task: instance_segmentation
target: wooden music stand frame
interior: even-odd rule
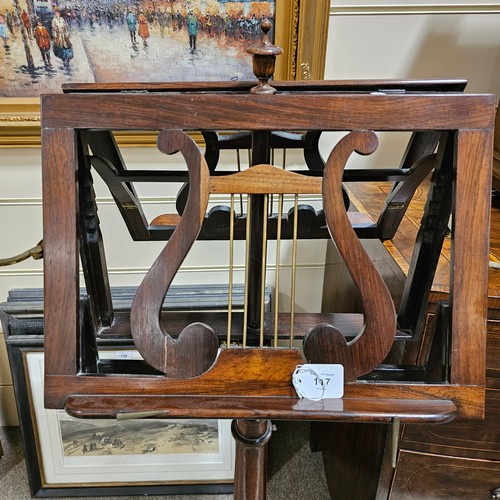
[[[489,215],[495,96],[454,93],[404,93],[334,92],[318,89],[307,91],[279,91],[274,95],[256,95],[239,91],[178,92],[174,91],[135,93],[75,93],[41,96],[42,132],[44,243],[45,374],[45,403],[47,408],[65,408],[72,415],[84,417],[114,417],[124,412],[155,412],[159,417],[234,418],[233,431],[238,443],[235,498],[263,498],[265,494],[263,447],[270,436],[269,419],[388,422],[395,419],[408,422],[443,422],[455,417],[482,418],[484,412]],[[270,349],[266,346],[246,349],[223,348],[212,367],[200,375],[188,378],[158,374],[102,374],[88,340],[89,323],[80,304],[79,258],[81,225],[79,196],[82,162],[81,138],[88,131],[120,131],[124,130],[160,130],[159,149],[173,148],[187,137],[183,132],[206,130],[251,131],[264,147],[271,131],[351,131],[357,138],[376,131],[437,131],[451,134],[454,166],[451,295],[449,375],[441,382],[360,380],[356,374],[357,356],[342,358],[348,374],[343,399],[314,401],[298,398],[291,383],[293,369],[304,360],[298,351],[291,349]],[[270,170],[262,169],[259,184],[268,187]],[[190,172],[191,183],[203,186],[196,169]],[[196,217],[203,219],[204,207],[201,203]],[[323,183],[324,199],[330,188]],[[311,184],[321,184],[321,177]]]

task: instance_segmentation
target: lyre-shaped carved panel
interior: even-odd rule
[[[217,357],[221,332],[215,332],[208,324],[194,323],[186,327],[177,338],[173,338],[160,323],[160,314],[164,298],[174,277],[199,233],[206,213],[210,194],[241,195],[248,195],[247,240],[252,237],[251,203],[255,196],[264,198],[264,223],[276,217],[278,253],[284,195],[295,195],[295,206],[291,219],[297,221],[298,194],[322,194],[327,226],[362,296],[364,305],[364,325],[352,341],[346,342],[345,336],[334,324],[324,323],[314,315],[309,316],[303,351],[307,359],[314,362],[343,364],[347,381],[352,381],[377,367],[388,353],[396,332],[396,316],[391,297],[383,281],[355,234],[345,210],[342,188],[342,174],[349,155],[355,151],[364,154],[371,154],[377,147],[377,137],[371,131],[354,131],[341,140],[329,157],[323,178],[298,174],[267,164],[257,165],[238,173],[211,177],[205,160],[194,141],[181,131],[164,131],[158,137],[159,150],[168,155],[180,150],[186,161],[189,174],[189,191],[185,208],[176,229],[139,287],[131,309],[130,321],[132,334],[135,344],[147,363],[172,378],[187,378],[201,375],[213,365]],[[277,339],[286,336],[293,342],[295,317],[292,289],[292,308],[285,321],[277,308],[273,318],[264,319],[264,310],[260,311],[260,335],[256,344],[261,348],[278,347]],[[259,263],[247,258],[247,272],[261,272],[262,294],[266,280],[266,242]],[[243,348],[247,348],[247,311],[256,305],[248,300],[247,288],[241,336]],[[229,303],[227,347],[232,344],[231,331],[232,311]],[[278,200],[278,215],[272,213],[274,204],[268,196],[276,196]],[[270,339],[268,322],[274,322],[274,343]],[[269,237],[264,226],[260,232],[263,239]],[[296,227],[293,239],[294,255],[297,242]],[[296,261],[293,256],[292,275],[295,276]],[[275,275],[280,272],[278,255]],[[230,215],[230,223],[233,228],[234,216]],[[229,291],[233,285],[230,277]],[[297,285],[292,278],[292,288]]]
[[[345,338],[333,325],[320,325],[310,330],[304,341],[304,352],[309,361],[320,363],[341,363],[344,367],[345,380],[352,381],[374,369],[387,355],[392,345],[396,332],[396,314],[391,296],[383,280],[355,234],[343,206],[341,184],[343,171],[349,157],[355,151],[361,154],[372,154],[379,144],[376,135],[370,131],[353,131],[340,141],[329,156],[323,177],[323,199],[326,222],[331,235],[347,266],[353,280],[359,289],[363,303],[365,325],[356,337],[348,343]]]
[[[167,291],[175,275],[199,233],[208,203],[208,188],[209,174],[205,160],[193,140],[180,130],[161,132],[158,138],[158,147],[164,154],[171,154],[180,151],[185,158],[191,182],[185,211],[174,233],[149,271],[138,289],[132,305],[130,317],[131,331],[136,347],[150,365],[172,377],[190,377],[198,375],[211,366],[217,354],[218,346],[217,338],[212,330],[205,325],[197,323],[186,327],[176,340],[164,331],[160,323],[160,312]]]

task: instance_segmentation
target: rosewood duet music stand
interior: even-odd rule
[[[65,408],[70,415],[86,418],[148,415],[165,418],[210,418],[233,419],[233,434],[237,443],[235,499],[265,498],[265,446],[271,436],[271,419],[323,421],[400,422],[444,422],[455,417],[482,418],[484,406],[489,204],[495,99],[490,95],[468,95],[457,92],[402,93],[338,92],[323,88],[280,90],[274,95],[258,95],[221,85],[201,92],[171,85],[169,90],[143,93],[83,92],[42,96],[42,137],[44,229],[45,398],[46,408]],[[449,339],[444,377],[431,383],[401,375],[401,369],[377,371],[395,342],[402,336],[390,294],[358,239],[343,200],[342,179],[346,161],[352,153],[371,154],[376,148],[378,131],[434,131],[444,138],[441,154],[448,155],[454,174],[448,178],[453,196],[452,250]],[[164,247],[138,289],[130,311],[110,319],[105,329],[108,339],[127,331],[145,362],[100,361],[97,345],[102,323],[80,298],[79,259],[81,249],[84,274],[104,272],[102,246],[89,251],[81,236],[87,230],[83,193],[89,186],[95,152],[89,149],[89,137],[95,133],[126,130],[158,130],[158,149],[165,154],[181,151],[190,176],[187,202]],[[332,237],[363,297],[364,314],[299,313],[292,310],[265,312],[263,305],[268,239],[275,239],[278,252],[282,239],[291,239],[294,249],[298,238],[298,197],[304,193],[322,196],[325,234]],[[248,196],[246,216],[229,216],[225,231],[231,249],[236,231],[246,239],[245,308],[241,314],[231,309],[232,265],[229,261],[228,313],[209,313],[193,323],[188,314],[170,324],[161,303],[190,247],[204,228],[210,194],[228,194],[229,214],[234,214],[234,196]],[[347,131],[330,154],[322,177],[289,172],[269,164],[269,139],[275,131]],[[212,176],[205,159],[189,132],[200,130],[250,132],[255,151],[253,167],[238,173]],[[297,366],[305,363],[342,364],[345,375],[343,398],[300,399],[291,382]],[[117,172],[121,184],[131,190],[133,182],[167,181],[169,175]],[[284,213],[284,198],[294,206],[288,217]],[[101,291],[88,289],[89,296]]]

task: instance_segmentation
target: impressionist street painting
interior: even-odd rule
[[[245,49],[261,40],[260,23],[265,17],[273,21],[276,1],[194,0],[0,0],[0,97],[36,97],[44,93],[60,92],[63,83],[92,83],[153,82],[219,80],[226,81],[253,80],[251,57]]]
[[[59,420],[64,456],[80,456],[131,455],[159,454],[164,455],[194,453],[219,453],[219,429],[217,420],[108,420],[76,419],[65,416]]]

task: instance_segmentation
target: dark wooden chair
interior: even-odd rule
[[[192,91],[185,85],[170,90],[137,94],[114,92],[78,92],[42,96],[42,129],[45,285],[45,403],[48,408],[64,408],[72,415],[86,418],[144,414],[175,418],[184,417],[233,419],[233,434],[237,443],[235,498],[265,498],[265,446],[271,435],[270,419],[355,422],[443,422],[455,417],[482,418],[484,405],[489,203],[491,183],[491,158],[495,105],[493,96],[456,93],[403,93],[339,92],[312,85],[308,92],[285,87],[274,95],[255,95],[236,89]],[[442,177],[453,198],[451,298],[448,327],[450,342],[446,355],[446,371],[440,380],[427,383],[403,366],[386,367],[382,365],[394,342],[407,338],[398,325],[394,305],[385,285],[361,245],[343,199],[342,183],[346,161],[354,151],[370,155],[377,147],[376,131],[402,131],[447,134],[439,149],[454,174]],[[185,159],[189,177],[189,189],[182,215],[176,220],[164,248],[136,293],[130,312],[105,316],[113,307],[106,289],[106,267],[101,244],[88,245],[89,233],[101,241],[100,228],[85,218],[92,169],[101,169],[88,150],[93,134],[122,130],[159,130],[158,149],[167,155],[179,150]],[[363,297],[364,314],[299,313],[294,310],[265,312],[262,297],[266,279],[267,240],[291,240],[294,249],[299,238],[298,196],[304,192],[322,195],[324,219],[318,230],[335,241]],[[203,232],[211,193],[248,196],[246,216],[236,218],[232,201],[224,230],[230,246],[236,237],[246,239],[245,306],[243,312],[231,311],[231,278],[228,284],[228,313],[213,313],[200,317],[162,315],[161,308],[166,292],[193,242]],[[269,147],[272,132],[349,131],[329,155],[322,177],[284,171],[270,164]],[[252,132],[253,166],[244,172],[221,176],[213,175],[203,155],[187,132],[200,130]],[[291,382],[297,366],[305,363],[342,364],[345,375],[342,399],[300,400]],[[144,362],[101,362],[95,340],[105,333],[110,339],[126,332],[144,358]],[[79,249],[85,276],[101,276],[102,286],[86,290],[99,307],[87,309],[79,298]],[[164,181],[169,175],[119,172],[123,193],[135,182]],[[293,208],[285,218],[282,198],[291,196]],[[421,240],[424,247],[433,235],[422,233]],[[160,219],[147,230],[162,227]],[[408,303],[416,292],[409,286]]]

